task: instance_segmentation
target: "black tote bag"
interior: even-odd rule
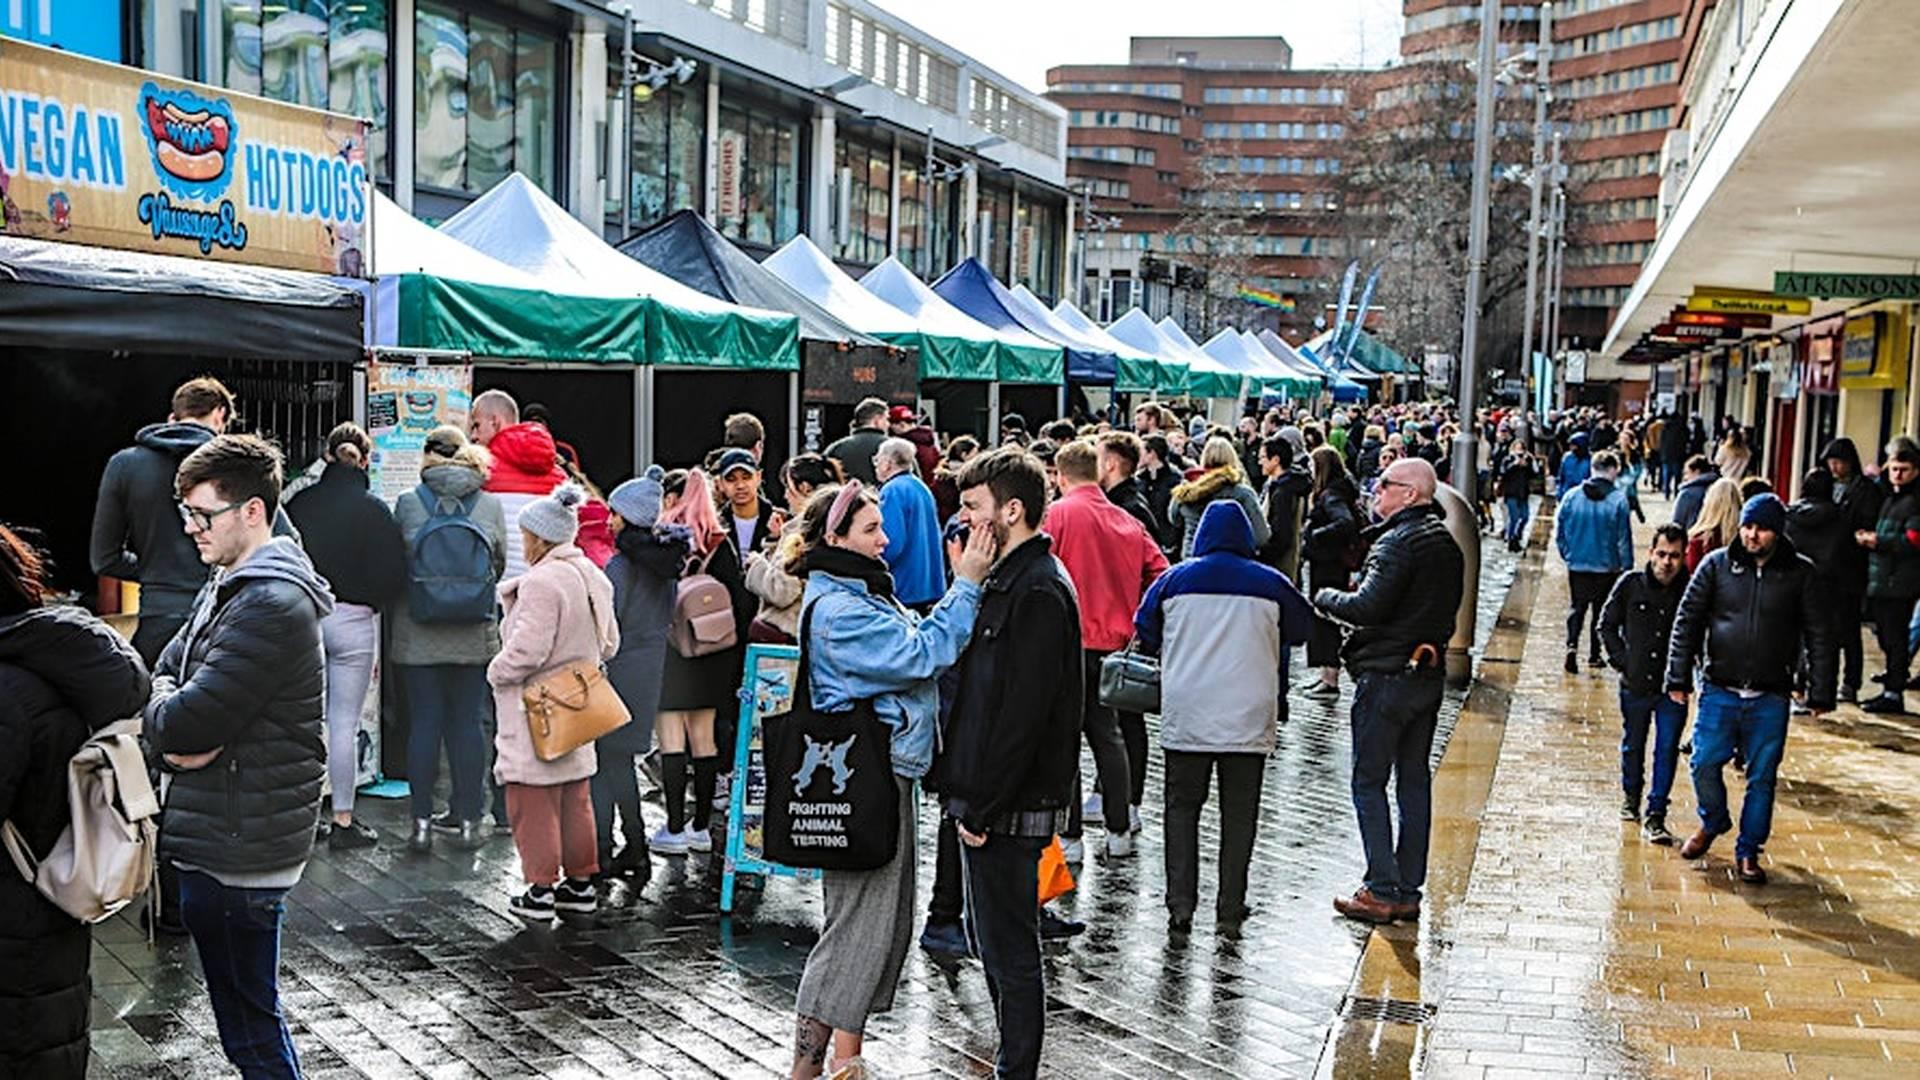
[[[764,719],[762,740],[766,778],[763,851],[769,861],[790,867],[843,871],[869,871],[885,866],[895,857],[899,824],[899,790],[891,766],[891,727],[879,718],[870,700],[859,700],[848,712],[821,712],[812,707],[808,650],[813,606],[809,604],[802,618],[797,673],[789,710]]]

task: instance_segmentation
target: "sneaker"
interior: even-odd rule
[[[1305,692],[1306,696],[1318,698],[1337,698],[1340,692],[1338,683],[1329,684],[1316,678]]]
[[[651,850],[664,855],[685,855],[688,850],[687,834],[691,831],[671,832],[664,824],[649,838],[648,845]]]
[[[461,821],[455,817],[452,811],[448,810],[435,815],[430,820],[431,828],[437,831],[455,833],[460,831]]]
[[[1135,849],[1133,839],[1130,833],[1115,834],[1111,833],[1106,836],[1106,854],[1110,857],[1128,857],[1134,854]]]
[[[431,819],[415,819],[407,846],[411,852],[418,854],[426,854],[431,852],[433,841],[433,831]]]
[[[1871,714],[1905,714],[1904,699],[1904,694],[1883,693],[1859,705],[1862,711]]]
[[[1065,862],[1077,864],[1084,862],[1084,850],[1083,841],[1078,838],[1066,838],[1061,839]]]
[[[492,816],[492,829],[494,834],[502,836],[511,835],[512,829],[508,817],[503,813]]]
[[[329,849],[334,851],[370,848],[377,844],[378,838],[374,829],[360,821],[355,820],[345,825],[332,824],[327,840]]]
[[[1085,932],[1087,926],[1085,922],[1064,917],[1057,914],[1048,907],[1042,906],[1039,915],[1039,935],[1042,940],[1060,940],[1072,938]]]
[[[628,843],[617,856],[603,862],[603,870],[611,876],[637,878],[644,883],[651,876],[651,862],[645,838],[641,837]]]
[[[919,940],[920,948],[928,952],[951,957],[965,957],[971,955],[971,950],[960,922],[938,921],[929,919]],[[1044,920],[1045,911],[1043,907],[1042,912]]]
[[[826,1074],[827,1080],[877,1080],[879,1074],[863,1057],[856,1055],[832,1067],[832,1071]]]
[[[1578,653],[1577,649],[1568,649],[1565,654],[1564,669],[1567,674],[1572,675],[1579,674]]]
[[[551,905],[554,911],[571,914],[592,914],[597,910],[598,898],[591,882],[569,878],[553,890]]]
[[[1639,820],[1638,808],[1639,804],[1639,799],[1637,795],[1629,793],[1625,797],[1620,809],[1620,816],[1622,821],[1635,821]]]
[[[1791,705],[1791,714],[1797,716],[1806,716],[1811,715],[1812,711],[1810,707],[1802,700],[1794,700]]]
[[[711,852],[713,845],[710,831],[696,828],[690,825],[682,835],[685,842],[685,850],[697,853]]]
[[[1104,803],[1103,796],[1100,792],[1096,792],[1083,803],[1082,811],[1084,819],[1101,819],[1104,815]]]
[[[552,888],[543,886],[530,886],[526,891],[511,898],[509,905],[510,911],[515,915],[530,922],[541,923],[550,923],[554,919],[555,905],[555,892]]]
[[[1139,805],[1129,807],[1129,829],[1132,834],[1139,834],[1142,830],[1142,822]]]
[[[1643,824],[1642,831],[1643,838],[1651,843],[1662,846],[1671,846],[1674,842],[1674,837],[1668,830],[1663,816],[1649,815]]]

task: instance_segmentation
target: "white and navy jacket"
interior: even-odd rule
[[[1313,609],[1285,575],[1255,560],[1254,527],[1238,502],[1223,500],[1208,505],[1196,532],[1192,557],[1167,570],[1149,589],[1135,618],[1136,642],[1140,650],[1162,656],[1161,744],[1166,750],[1214,753],[1269,753],[1274,749],[1284,647],[1306,641],[1313,628]]]

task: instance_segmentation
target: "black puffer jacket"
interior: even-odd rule
[[[1782,535],[1766,565],[1760,567],[1739,541],[1709,554],[1694,571],[1677,614],[1667,659],[1666,690],[1691,691],[1695,661],[1705,648],[1707,681],[1726,690],[1744,689],[1784,695],[1790,693],[1803,646],[1812,668],[1807,703],[1814,710],[1831,709],[1835,698],[1835,654],[1828,647],[1827,601],[1813,565]]]
[[[277,538],[203,589],[186,629],[167,648],[156,666],[153,698],[146,709],[145,734],[156,753],[197,754],[223,747],[222,753],[206,768],[172,774],[164,799],[160,856],[219,875],[263,873],[299,866],[310,856],[325,770],[324,662],[319,623],[334,607],[330,591],[297,544]]]
[[[0,819],[13,821],[36,856],[45,856],[70,821],[66,785],[68,760],[92,732],[109,723],[138,714],[148,695],[149,678],[133,648],[103,623],[77,608],[44,608],[0,619]],[[90,931],[44,898],[4,857],[0,857],[0,1008],[0,1077],[81,1077],[88,1059]]]
[[[1621,674],[1621,687],[1628,692],[1642,696],[1660,693],[1676,614],[1688,582],[1683,568],[1668,585],[1661,585],[1650,566],[1620,576],[1601,611],[1599,628],[1611,666]]]
[[[370,491],[367,471],[339,463],[327,466],[319,480],[287,501],[286,510],[300,530],[309,557],[329,585],[337,600],[383,610],[389,607],[407,584],[407,553],[400,528],[388,506]]]
[[[1362,542],[1362,516],[1359,506],[1359,493],[1350,478],[1342,476],[1315,497],[1306,524],[1306,537],[1303,553],[1308,565],[1307,579],[1311,588],[1344,588],[1351,578],[1350,558]]]
[[[1867,595],[1871,598],[1908,601],[1920,596],[1920,484],[1903,489],[1890,489],[1881,505],[1877,522],[1873,528],[1878,542],[1869,555]]]
[[[971,641],[958,663],[953,704],[934,769],[936,788],[944,795],[947,810],[974,831],[1040,835],[1016,822],[1030,811],[1058,811],[1070,805],[1078,765],[1084,682],[1080,626],[1076,596],[1064,568],[1051,552],[1051,539],[1042,534],[1017,547],[995,566],[985,583]]]
[[[1403,672],[1416,649],[1424,643],[1443,653],[1453,634],[1463,590],[1464,555],[1445,527],[1443,508],[1432,503],[1408,507],[1395,514],[1374,538],[1357,584],[1352,592],[1321,588],[1314,597],[1315,606],[1330,618],[1354,627],[1341,653],[1353,673]]]
[[[1133,477],[1128,477],[1105,491],[1108,500],[1125,511],[1143,526],[1157,545],[1160,541],[1161,528],[1138,480]]]

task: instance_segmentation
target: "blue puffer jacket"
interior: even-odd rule
[[[1569,570],[1583,572],[1623,572],[1634,565],[1631,513],[1625,493],[1616,488],[1612,480],[1596,477],[1581,484],[1577,492],[1562,497],[1556,513],[1556,545]]]
[[[924,620],[892,600],[871,594],[864,582],[815,570],[809,574],[802,603],[803,623],[811,612],[810,639],[807,643],[813,706],[822,711],[842,711],[861,699],[872,699],[877,715],[892,727],[892,766],[898,776],[916,780],[925,776],[933,760],[938,714],[937,675],[956,662],[969,641],[982,594],[978,584],[959,578]]]

